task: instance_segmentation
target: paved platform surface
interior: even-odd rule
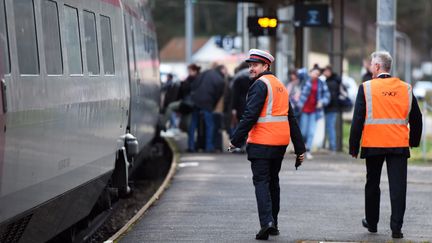
[[[256,204],[249,163],[244,155],[224,153],[216,154],[195,154],[182,154],[177,172],[170,186],[160,199],[119,242],[257,242],[254,238],[259,226]],[[315,154],[314,160],[307,160],[297,172],[294,168],[294,155],[287,154],[280,173],[281,195],[281,209],[279,217],[279,224],[281,235],[268,238],[272,242],[319,242],[323,241],[344,242],[392,242],[389,226],[390,209],[387,174],[383,169],[381,187],[381,217],[377,234],[368,233],[360,224],[364,214],[364,195],[365,167],[362,160],[355,160],[344,154]],[[406,239],[392,241],[394,242],[432,242],[432,166],[409,166],[408,178],[407,207],[403,231]]]

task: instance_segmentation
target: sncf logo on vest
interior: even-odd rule
[[[393,91],[383,91],[382,94],[382,96],[393,96],[391,97],[396,96],[397,96],[397,93],[399,92]]]

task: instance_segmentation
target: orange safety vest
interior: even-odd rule
[[[363,84],[366,103],[366,113],[362,139],[362,147],[375,147],[380,148],[403,147],[409,147],[409,131],[408,124],[412,101],[412,89],[410,85],[397,78],[387,78],[383,79],[375,79],[368,81]]]
[[[288,145],[290,141],[290,128],[288,120],[289,100],[289,95],[287,90],[281,81],[274,76],[275,75],[264,75],[255,82],[259,82],[261,81],[265,83],[267,87],[267,96],[263,107],[257,122],[252,128],[249,133],[247,142],[249,143],[267,145]]]

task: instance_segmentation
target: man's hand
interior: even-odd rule
[[[301,162],[303,162],[305,157],[305,153],[301,153],[303,154],[297,155],[298,160]]]
[[[296,171],[298,167],[301,166],[301,165],[304,160],[304,153],[301,154],[296,156],[296,160],[295,165]]]
[[[227,149],[228,152],[232,152],[236,147],[231,143],[230,143]]]

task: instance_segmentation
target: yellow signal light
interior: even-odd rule
[[[265,28],[273,28],[277,27],[277,20],[276,18],[272,18],[262,17],[258,19],[258,23],[260,27]]]
[[[277,19],[275,18],[273,18],[269,20],[269,27],[272,28],[278,27],[277,26]]]
[[[267,28],[269,25],[269,20],[270,22],[269,18],[265,17],[261,18],[259,18],[258,21],[258,25],[259,23],[260,27]]]

